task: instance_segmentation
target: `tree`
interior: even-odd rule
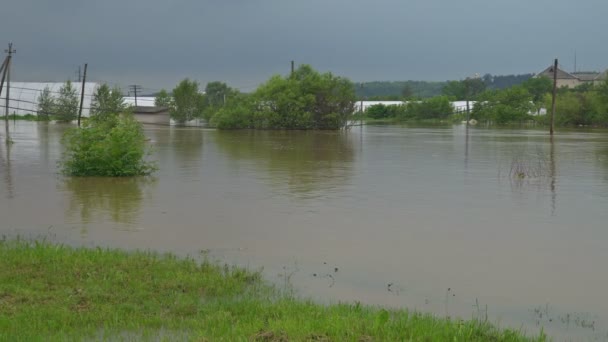
[[[308,65],[302,65],[287,77],[275,76],[259,87],[253,95],[258,105],[256,127],[265,128],[304,129],[338,129],[345,126],[346,122],[353,112],[356,99],[353,84],[345,78],[337,77],[330,73],[320,74]]]
[[[149,152],[146,146],[145,138],[141,124],[135,120],[132,114],[126,113],[119,115],[100,115],[94,120],[85,121],[82,128],[71,128],[65,134],[62,141],[65,145],[65,150],[61,163],[63,173],[70,176],[89,176],[120,177],[146,175],[156,170],[156,165],[145,160],[146,156]]]
[[[50,120],[50,115],[53,115],[55,110],[55,100],[52,96],[50,90],[47,85],[38,98],[38,103],[37,114],[40,120],[46,121]]]
[[[532,97],[528,91],[522,86],[512,86],[514,87],[504,89],[484,92],[480,97],[480,101],[473,106],[472,117],[480,121],[491,121],[498,124],[504,124],[512,122],[520,122],[529,118],[529,114],[533,108],[532,101]]]
[[[79,105],[79,101],[76,89],[72,85],[71,81],[68,80],[59,90],[59,96],[56,101],[55,112],[58,121],[67,122],[72,121],[76,119],[78,115]]]
[[[206,99],[207,104],[211,106],[215,106],[215,107],[224,105],[226,103],[226,99],[236,93],[233,89],[232,89],[225,83],[217,81],[213,81],[215,82],[210,82],[206,85],[205,89]]]
[[[117,115],[123,112],[128,108],[124,101],[120,88],[116,87],[111,90],[108,85],[104,84],[97,88],[93,96],[93,99],[91,107],[91,117],[104,117],[110,115]]]
[[[165,89],[161,89],[155,98],[155,105],[156,107],[169,108],[172,106],[172,99],[171,97]]]
[[[204,106],[203,100],[203,96],[199,91],[199,86],[198,82],[187,79],[183,79],[172,91],[173,97],[172,105],[170,108],[170,117],[181,124],[194,119],[201,117]]]
[[[443,87],[442,91],[443,95],[447,96],[455,100],[463,100],[465,97],[466,90],[465,89],[464,83],[461,81],[450,81]]]
[[[238,95],[238,91],[229,87],[226,83],[216,81],[207,83],[205,88],[204,105],[203,117],[208,120],[221,108],[225,106],[227,102],[231,101],[231,99]]]
[[[410,102],[405,105],[405,110],[400,113],[400,120],[414,120],[445,119],[453,113],[454,109],[447,96],[437,96],[432,98],[421,100],[423,101]]]
[[[553,87],[553,81],[546,77],[543,76],[531,78],[525,81],[522,85],[532,96],[533,102],[537,103],[541,102],[546,94],[551,92]]]
[[[344,127],[354,111],[354,104],[356,100],[353,83],[346,79],[329,73],[320,74],[308,65],[302,65],[286,78],[278,75],[272,77],[258,88],[252,95],[247,97],[239,96],[227,103],[211,119],[211,124],[221,128],[296,129],[338,129]]]
[[[472,78],[466,78],[465,80],[457,81],[449,81],[444,87],[442,91],[443,95],[448,96],[456,100],[473,100],[481,93],[486,89],[486,85],[483,79],[478,77]]]
[[[414,92],[412,88],[409,84],[405,84],[401,91],[401,95],[404,100],[406,100],[410,99],[414,96]]]
[[[463,80],[465,94],[464,95],[464,99],[469,100],[473,100],[486,89],[486,85],[482,79],[478,77],[474,77],[470,78]]]

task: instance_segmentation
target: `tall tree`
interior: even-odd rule
[[[170,109],[170,117],[181,124],[194,119],[201,117],[203,109],[203,96],[199,91],[199,86],[198,82],[187,79],[183,79],[172,91],[173,97],[173,104]]]
[[[127,109],[127,105],[125,103],[120,89],[115,86],[112,90],[108,85],[104,84],[97,88],[94,94],[91,109],[91,116],[94,117],[101,118],[122,113]]]
[[[56,115],[58,121],[67,122],[73,121],[77,118],[78,114],[79,104],[79,100],[76,88],[72,84],[69,80],[59,89],[59,96],[56,101],[55,111]]]
[[[55,100],[51,94],[49,87],[47,85],[38,98],[38,102],[37,113],[39,119],[46,121],[50,120],[50,115],[53,115],[55,110]]]
[[[165,89],[161,89],[159,93],[156,95],[155,100],[155,106],[157,107],[170,108],[172,104],[172,99],[171,97]]]

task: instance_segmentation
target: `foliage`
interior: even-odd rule
[[[55,99],[53,97],[50,90],[47,85],[39,96],[38,99],[37,115],[40,120],[45,121],[50,120],[50,116],[53,115],[56,109]]]
[[[608,103],[598,91],[589,91],[585,92],[569,91],[570,92],[560,93],[556,98],[555,126],[568,126],[591,125],[605,126],[608,125]],[[546,95],[544,101],[547,108],[551,108],[551,95]]]
[[[438,96],[420,101],[409,102],[401,108],[405,109],[399,112],[399,119],[407,121],[408,120],[420,120],[445,119],[453,113],[454,109],[450,102],[448,97],[444,96]]]
[[[487,89],[497,90],[509,88],[515,86],[520,85],[526,81],[534,76],[534,74],[505,75],[497,75],[485,74],[482,78],[485,84]]]
[[[447,96],[455,100],[473,100],[486,89],[486,85],[482,79],[477,77],[478,78],[467,78],[461,81],[449,81],[446,85],[442,90],[443,95]]]
[[[553,82],[547,77],[542,76],[540,77],[534,77],[527,80],[521,85],[531,94],[533,102],[536,104],[541,103],[541,102],[546,94],[551,92],[553,88]]]
[[[144,160],[147,154],[144,134],[140,123],[135,120],[131,114],[123,114],[103,117],[87,121],[82,128],[72,128],[65,133],[63,140],[65,151],[61,163],[63,173],[72,176],[99,176],[114,177],[147,175],[155,170],[155,165]]]
[[[354,111],[355,96],[353,84],[347,79],[335,76],[330,73],[320,74],[307,65],[302,65],[288,77],[274,76],[262,85],[249,97],[242,97],[225,105],[211,118],[211,122],[218,127],[225,128],[292,129],[338,129],[344,127]]]
[[[76,89],[69,80],[59,89],[59,96],[55,102],[55,112],[57,121],[66,122],[70,122],[78,118],[79,100]]]
[[[97,88],[93,96],[91,107],[91,117],[101,118],[122,113],[128,108],[124,101],[120,88],[116,87],[112,89],[107,85],[103,84]]]
[[[480,101],[476,102],[471,113],[471,117],[479,121],[492,122],[498,124],[505,124],[515,122],[521,122],[530,119],[530,114],[533,110],[532,97],[528,91],[522,86],[516,86],[498,91],[490,91],[486,92],[480,96]]]
[[[170,115],[172,119],[181,124],[202,116],[204,105],[204,96],[199,91],[199,86],[198,82],[187,79],[183,79],[172,91],[173,96],[173,100],[170,107]]]
[[[252,97],[247,95],[239,95],[241,96],[234,97],[228,105],[220,107],[211,118],[211,125],[220,129],[232,129],[255,128],[254,119],[254,112],[255,104]]]
[[[445,319],[406,310],[388,310],[359,304],[319,304],[295,298],[267,285],[259,273],[207,261],[197,262],[192,258],[182,259],[170,254],[161,255],[149,252],[135,251],[130,252],[101,248],[74,248],[42,242],[0,241],[0,291],[2,307],[0,311],[0,340],[13,341],[130,340],[179,340],[214,341],[218,340],[287,341],[372,341],[545,341],[547,336],[529,337],[516,330],[500,329],[482,320]]]
[[[357,97],[372,100],[406,100],[414,98],[428,98],[442,94],[441,91],[446,82],[409,81],[377,81],[375,82],[364,82],[356,87],[356,93]]]
[[[365,82],[356,87],[356,93],[358,98],[362,98],[370,100],[409,100],[417,98],[428,98],[445,94],[441,91],[448,85],[449,81],[443,82],[411,81],[378,81],[374,82]],[[485,74],[481,79],[485,85],[485,89],[503,89],[518,85],[534,76],[533,74],[510,75],[497,75]],[[450,81],[453,82],[461,82],[459,81]]]
[[[165,89],[161,89],[158,93],[155,98],[155,105],[156,107],[169,108],[172,106],[172,99],[171,97]]]
[[[393,118],[398,117],[399,113],[403,112],[403,105],[400,106],[396,105],[392,105],[376,104],[367,108],[365,113],[367,117],[374,119],[380,119]]]
[[[238,91],[229,87],[226,83],[216,81],[207,83],[205,88],[204,107],[203,116],[206,120],[210,120],[213,115],[221,108],[222,108],[236,96],[238,95]]]

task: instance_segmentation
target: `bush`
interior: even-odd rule
[[[79,100],[76,88],[72,84],[69,80],[60,88],[59,97],[55,101],[54,107],[57,121],[66,122],[70,122],[78,118],[79,104]]]
[[[110,116],[103,120],[90,120],[85,123],[82,128],[73,128],[68,130],[64,136],[63,141],[66,148],[61,164],[63,173],[72,176],[96,176],[115,177],[147,175],[156,170],[155,164],[146,161],[145,158],[148,153],[145,144],[145,138],[141,125],[129,114]]]
[[[288,77],[274,76],[262,85],[245,101],[235,103],[236,99],[232,99],[211,116],[211,124],[219,128],[294,129],[339,129],[344,127],[353,114],[355,99],[354,86],[349,80],[326,73],[321,74],[304,64]]]
[[[421,101],[410,102],[403,106],[403,110],[399,111],[398,115],[399,119],[406,121],[407,120],[421,120],[446,119],[453,113],[454,109],[447,96],[439,96]]]
[[[220,108],[213,116],[210,121],[211,125],[220,129],[231,129],[254,128],[252,105],[251,100],[247,97],[239,97],[230,102],[230,104]]]

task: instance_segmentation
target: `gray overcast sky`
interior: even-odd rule
[[[329,71],[356,81],[389,80],[435,80],[460,79],[476,73],[511,74],[540,72],[557,57],[568,72],[574,68],[574,53],[576,49],[579,69],[602,71],[608,67],[608,1],[602,0],[248,0],[3,0],[0,6],[0,44],[3,51],[10,40],[17,50],[13,66],[13,79],[27,81],[63,81],[74,76],[79,64],[89,63],[89,79],[124,85],[137,83],[149,89],[172,88],[181,78],[190,77],[204,84],[214,80],[224,81],[247,92],[275,73],[288,73],[290,60],[311,65],[321,71]]]

